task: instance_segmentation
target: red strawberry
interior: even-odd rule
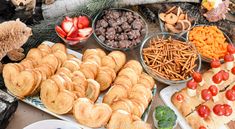
[[[85,16],[79,16],[78,19],[78,23],[83,25],[83,28],[89,27],[90,22],[88,18]]]
[[[89,28],[81,29],[78,30],[78,35],[81,37],[86,37],[91,34],[92,30],[92,28],[90,26]]]
[[[73,19],[73,26],[77,28],[78,28],[78,19],[79,18],[75,17]]]
[[[55,27],[57,28],[55,28],[57,32],[60,36],[64,38],[67,34],[66,34],[62,28],[58,26]]]
[[[73,19],[67,16],[65,18],[66,21],[73,21]]]
[[[79,29],[83,29],[83,25],[80,23],[78,23],[77,26]]]
[[[71,21],[69,21],[65,19],[62,23],[61,25],[64,31],[67,33],[70,31],[73,26],[73,22]]]
[[[76,41],[80,40],[80,37],[68,37],[65,39],[72,41]]]
[[[72,38],[77,37],[78,29],[76,27],[72,27],[67,36]]]

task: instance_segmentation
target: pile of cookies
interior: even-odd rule
[[[187,12],[184,12],[180,7],[174,6],[169,9],[159,14],[159,17],[162,22],[163,22],[165,30],[169,32],[176,33],[180,33],[186,31],[190,29],[192,25],[193,19],[188,16]]]
[[[154,79],[145,73],[141,71],[143,71],[142,67],[138,61],[134,60],[129,60],[131,61],[127,62],[119,73],[112,86],[106,94],[103,99],[103,102],[108,104],[109,105],[110,105],[113,110],[114,111],[119,110],[123,110],[135,115],[139,117],[141,117],[148,105],[152,98],[152,94],[151,90],[154,86]]]

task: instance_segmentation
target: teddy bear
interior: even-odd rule
[[[38,0],[11,0],[11,3],[16,7],[16,11],[19,10],[23,10],[23,9],[27,12],[33,13],[34,14],[37,1]],[[48,5],[49,4],[55,3],[53,2],[56,0],[42,0],[42,2]]]
[[[17,19],[15,20],[14,20],[3,22],[0,25],[0,60],[1,61],[3,57],[8,56],[10,60],[14,61],[18,61],[22,60],[25,56],[23,52],[24,50],[25,49],[21,48],[32,34],[32,29],[26,26],[26,24],[25,24],[18,19]],[[0,73],[2,72],[3,64],[0,62]]]

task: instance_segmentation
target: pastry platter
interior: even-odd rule
[[[41,100],[38,94],[37,95],[25,97],[26,98],[20,100],[32,106],[49,114],[63,120],[71,122],[76,124],[80,127],[86,129],[91,129],[91,128],[78,123],[71,114],[59,115],[48,110],[41,101]],[[143,114],[141,118],[142,120],[146,122],[149,114],[152,103],[152,101],[151,101],[146,109]],[[67,49],[67,53],[75,55],[75,56],[80,59],[82,58],[82,54],[79,53],[69,49]],[[99,96],[96,102],[97,103],[102,103],[103,97],[104,96],[106,92],[102,92]],[[49,41],[45,41],[41,44],[45,44],[49,46],[51,46],[55,44]],[[155,85],[152,91],[152,96],[155,96],[156,94],[156,89],[157,91],[156,85]],[[101,127],[100,129],[104,128],[105,127]],[[9,90],[8,92],[10,93]]]
[[[192,129],[181,114],[171,101],[171,98],[174,93],[178,91],[179,91],[185,87],[185,84],[181,84],[177,85],[171,85],[167,87],[160,91],[160,96],[164,103],[172,109],[174,110],[178,117],[177,120],[182,129]],[[230,129],[225,125],[219,128],[217,129]]]

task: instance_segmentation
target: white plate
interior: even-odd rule
[[[82,128],[75,124],[65,121],[61,120],[56,120],[52,119],[50,120],[45,120],[36,122],[25,127],[22,129],[82,129]]]
[[[73,116],[69,114],[61,115],[56,114],[46,109],[42,102],[41,101],[39,97],[39,96],[35,95],[37,96],[27,97],[24,99],[22,101],[36,108],[41,110],[58,118],[63,120],[71,122],[76,124],[84,129],[91,129],[91,128],[81,125],[75,120]],[[142,116],[142,120],[146,122],[149,114],[152,103],[152,100]],[[72,54],[76,56],[76,57],[80,59],[82,58],[82,54],[79,53],[75,51],[68,49],[67,50],[69,54]],[[103,95],[106,93],[101,93],[99,96],[99,97],[96,102],[97,103],[102,103],[103,97]],[[43,43],[48,45],[51,46],[55,43],[53,43],[48,41],[44,41]],[[155,84],[153,91],[152,92],[153,96],[157,95],[156,94],[156,91],[157,89]],[[105,129],[103,128],[105,127],[101,128],[99,129]]]
[[[182,129],[192,129],[185,119],[178,110],[173,104],[171,101],[171,98],[174,93],[178,91],[179,91],[184,88],[186,84],[181,84],[179,85],[172,85],[167,87],[160,91],[160,96],[164,103],[168,106],[173,110],[174,110],[177,116],[177,120]],[[225,125],[219,128],[217,129],[228,129]]]

